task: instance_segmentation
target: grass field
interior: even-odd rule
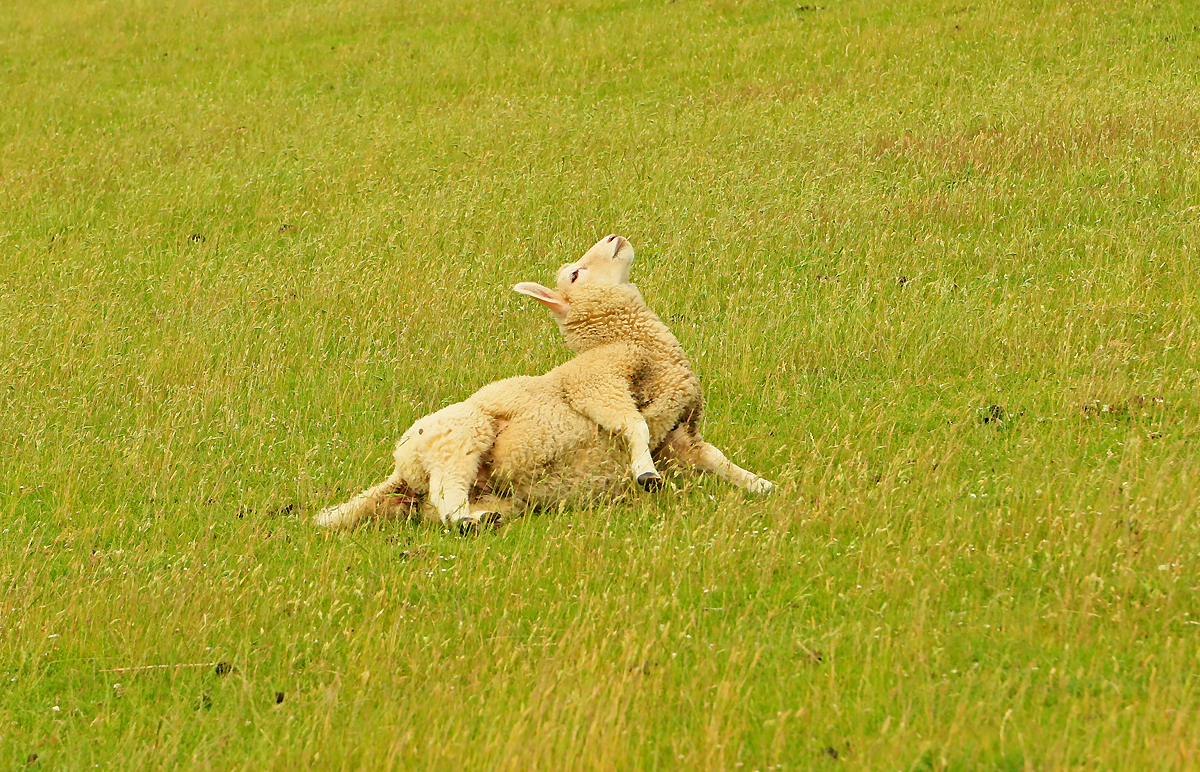
[[[0,718],[0,769],[957,770],[1200,769],[1200,6],[1183,3],[771,2],[168,2],[13,2],[0,9]],[[781,489],[759,500],[707,479],[593,508],[553,510],[465,540],[434,527],[394,524],[331,535],[313,530],[310,516],[387,474],[392,441],[415,419],[498,378],[546,370],[568,357],[547,314],[509,289],[517,280],[543,281],[610,231],[627,235],[639,251],[633,278],[687,350],[708,394],[707,438]]]

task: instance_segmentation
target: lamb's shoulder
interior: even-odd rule
[[[577,356],[551,373],[561,384],[561,397],[564,403],[604,425],[601,415],[616,411],[634,409],[632,391],[637,374],[644,366],[643,352],[633,345],[626,343],[613,343],[592,349]]]
[[[602,345],[580,353],[568,361],[550,371],[547,376],[556,379],[566,387],[594,380],[608,380],[614,378],[628,380],[645,363],[645,351],[634,343],[626,341],[620,341]]]
[[[662,398],[668,396],[680,403],[689,402],[699,398],[702,392],[699,380],[690,367],[678,363],[649,360],[636,379],[637,384],[654,398]]]

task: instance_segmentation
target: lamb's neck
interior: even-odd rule
[[[608,313],[591,317],[567,326],[567,346],[577,353],[612,343],[631,343],[648,350],[682,357],[682,348],[668,328],[648,309],[624,309],[624,314],[615,309]]]
[[[682,357],[682,350],[674,336],[646,304],[636,286],[623,284],[608,286],[582,286],[569,294],[570,310],[562,325],[568,347],[577,353],[612,343],[631,343],[645,350],[673,358]]]

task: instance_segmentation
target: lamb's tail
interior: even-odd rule
[[[418,497],[395,471],[387,480],[355,496],[347,502],[324,509],[315,516],[314,525],[335,529],[351,529],[367,518],[389,516],[409,512],[418,501]]]

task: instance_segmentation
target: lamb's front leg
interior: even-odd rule
[[[664,481],[655,468],[649,446],[650,430],[631,392],[631,380],[637,370],[639,357],[636,347],[628,344],[612,344],[589,349],[555,370],[562,379],[563,399],[570,407],[601,428],[626,438],[630,453],[630,468],[633,476],[642,487],[648,490],[656,490],[662,487]]]
[[[601,398],[580,401],[575,407],[590,420],[608,431],[622,435],[628,443],[631,457],[630,469],[633,476],[640,485],[647,490],[657,490],[663,486],[663,479],[655,468],[649,447],[650,431],[645,419],[637,409],[636,404],[628,394],[612,390]]]

